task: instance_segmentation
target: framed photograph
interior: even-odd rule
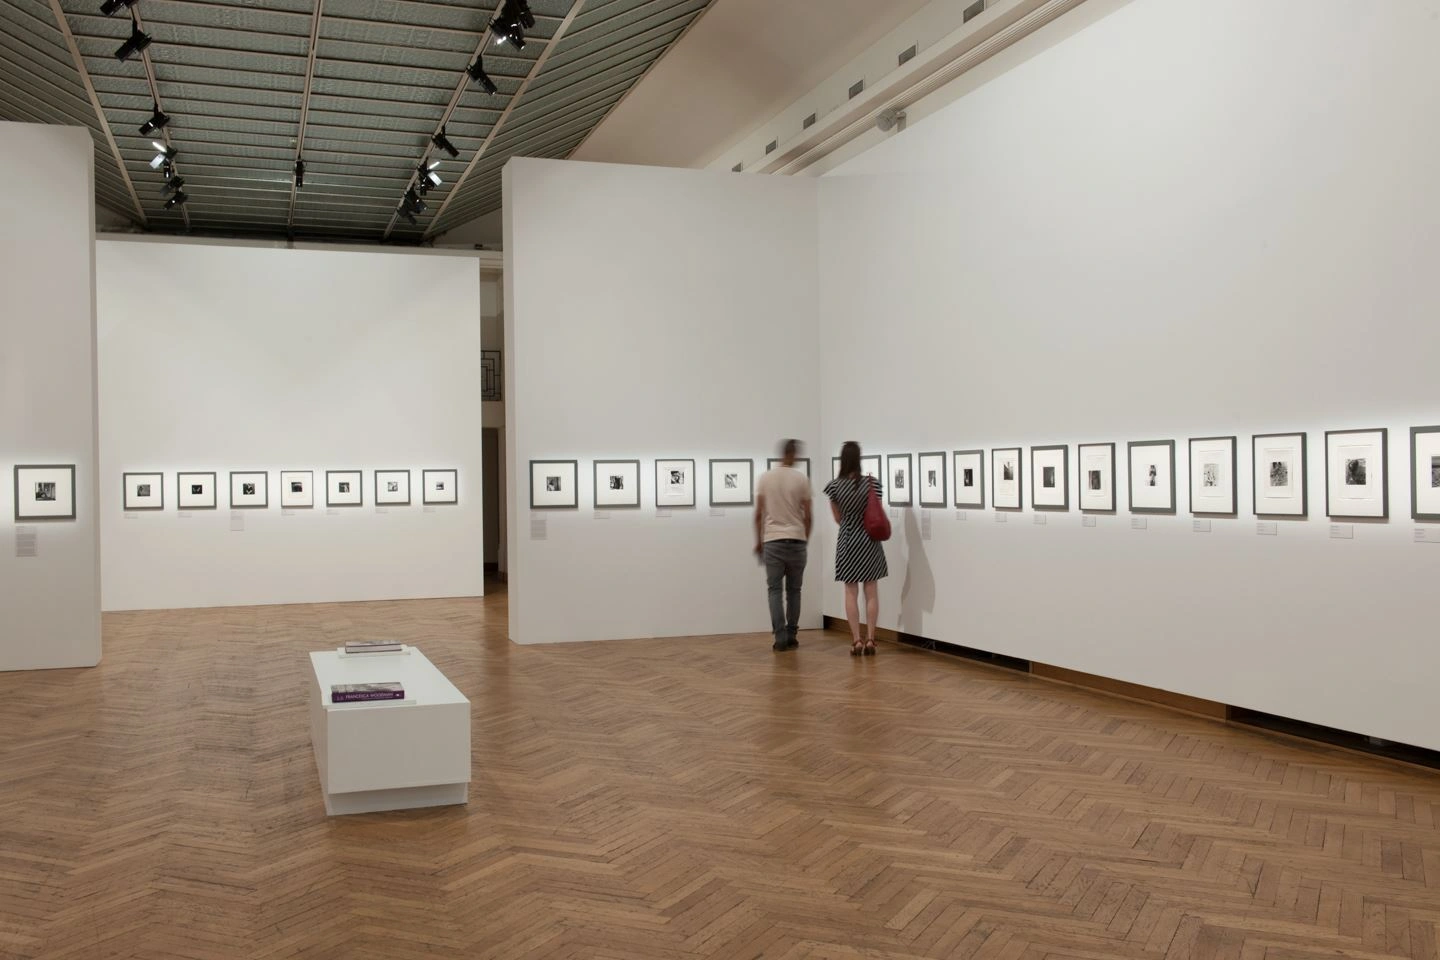
[[[981,509],[985,507],[984,450],[954,451],[953,458],[955,493],[955,507],[965,509]]]
[[[1080,444],[1077,450],[1077,468],[1079,475],[1079,507],[1082,512],[1113,513],[1116,509],[1115,476],[1115,443],[1110,443]]]
[[[811,468],[809,458],[797,458],[795,464],[795,468],[801,470],[808,479],[811,475]],[[778,458],[770,458],[767,462],[767,469],[774,469],[783,465],[782,459]],[[834,462],[834,469],[838,471],[838,457]]]
[[[913,493],[911,487],[912,458],[910,454],[887,455],[887,479],[889,483],[889,494],[888,503],[893,506],[911,506],[913,502]]]
[[[1031,446],[1030,453],[1032,480],[1032,507],[1037,510],[1069,511],[1068,489],[1068,445]]]
[[[1365,430],[1326,432],[1326,492],[1327,516],[1333,519],[1388,519],[1388,482],[1387,477],[1388,431],[1383,428]]]
[[[40,520],[76,520],[75,483],[75,465],[16,465],[14,469],[14,515],[17,522]]]
[[[314,504],[313,471],[280,471],[280,502],[282,508],[312,508]]]
[[[656,460],[656,508],[694,507],[696,502],[695,485],[695,461],[691,459]]]
[[[328,507],[363,506],[363,472],[359,470],[328,470],[326,474],[327,497],[326,502]]]
[[[177,506],[178,510],[217,509],[217,475],[213,472],[182,472],[177,474]]]
[[[123,511],[162,510],[164,506],[163,489],[163,473],[132,473],[128,472],[123,474]]]
[[[268,471],[231,471],[230,476],[230,508],[235,509],[262,509],[268,507]]]
[[[709,461],[710,471],[710,505],[715,506],[753,505],[753,460],[721,460],[713,459]]]
[[[1141,514],[1172,514],[1176,512],[1175,497],[1175,442],[1171,440],[1159,441],[1130,442],[1128,446],[1129,468],[1129,496],[1130,512]]]
[[[596,460],[594,464],[594,505],[597,509],[626,508],[638,508],[641,504],[640,481],[640,460]]]
[[[947,485],[946,468],[946,455],[942,452],[921,453],[917,457],[918,501],[921,508],[944,508],[946,504]]]
[[[998,510],[1022,510],[1023,498],[1022,455],[1021,448],[999,448],[991,450],[993,503],[994,508]]]
[[[410,470],[374,470],[374,501],[376,505],[407,505],[411,504],[410,485]]]
[[[1256,516],[1304,518],[1308,515],[1307,480],[1307,435],[1303,432],[1273,434],[1252,436],[1253,470],[1253,511]]]
[[[879,486],[882,502],[886,497],[887,481],[882,466],[882,460],[880,455],[861,456],[861,475],[875,477]]]
[[[835,456],[832,460],[832,479],[836,479],[839,477],[840,469],[840,458]]]
[[[422,504],[454,504],[458,502],[458,471],[454,469],[422,469]]]
[[[1440,521],[1440,426],[1411,427],[1411,449],[1413,470],[1412,483],[1412,519],[1419,521]]]
[[[1190,505],[1192,516],[1234,516],[1237,512],[1237,481],[1236,468],[1237,438],[1231,437],[1193,438],[1189,440]]]
[[[543,461],[530,461],[531,489],[531,509],[578,509],[578,462],[574,460],[547,460]]]

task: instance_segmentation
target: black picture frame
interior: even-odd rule
[[[530,510],[557,510],[578,509],[578,460],[530,460],[529,465],[530,491]],[[555,504],[540,504],[536,502],[535,470],[536,466],[551,466],[569,470],[571,479],[570,492],[570,502]]]
[[[713,458],[708,461],[709,469],[709,502],[711,507],[736,507],[753,506],[755,497],[755,487],[754,460],[741,458]],[[749,471],[749,487],[747,497],[743,501],[738,499],[717,501],[714,479],[716,467],[727,464],[743,464],[747,466]]]
[[[1308,434],[1303,431],[1291,431],[1286,432],[1252,435],[1252,462],[1251,466],[1252,486],[1252,512],[1255,517],[1269,519],[1300,520],[1308,519]],[[1299,463],[1300,471],[1299,482],[1301,509],[1299,513],[1273,513],[1260,510],[1261,500],[1258,487],[1259,479],[1257,466],[1261,460],[1259,452],[1260,441],[1270,439],[1299,437]]]
[[[458,468],[422,468],[422,505],[452,506],[459,504],[458,487]],[[430,495],[429,479],[430,474],[450,474],[455,486],[454,495],[451,499],[443,500],[431,500]]]
[[[798,465],[803,464],[803,471],[808,478],[811,478],[811,462],[810,458],[796,458],[797,469],[801,469]],[[769,458],[767,461],[767,470],[774,469],[779,466],[783,466],[783,458]]]
[[[326,508],[349,508],[360,507],[364,506],[363,470],[326,470]],[[355,488],[355,502],[339,502],[331,500],[331,476],[353,476]]]
[[[1127,489],[1129,500],[1129,512],[1133,514],[1148,515],[1175,515],[1178,511],[1176,495],[1175,440],[1137,441],[1128,441],[1127,452]],[[1135,485],[1133,481],[1134,453],[1136,448],[1151,446],[1167,447],[1169,456],[1169,497],[1170,505],[1166,507],[1136,507],[1134,503]]]
[[[1238,516],[1238,436],[1218,436],[1213,437],[1189,438],[1187,448],[1190,480],[1189,489],[1189,503],[1191,516],[1198,517],[1233,518]],[[1194,479],[1194,452],[1196,443],[1211,443],[1228,441],[1231,459],[1231,477],[1230,492],[1232,509],[1228,511],[1205,511],[1196,509]]]
[[[992,472],[996,469],[996,465],[1003,460],[999,455],[1014,451],[1016,463],[1015,473],[1016,491],[1016,506],[1001,506],[998,502],[997,496],[998,486],[994,481],[991,485],[991,494],[992,508],[998,511],[1017,512],[1023,512],[1024,506],[1024,447],[990,448],[991,468]]]
[[[183,471],[176,474],[177,495],[176,502],[177,511],[207,510],[218,509],[218,474],[214,472],[196,471]],[[184,488],[194,481],[188,479],[201,477],[209,478],[210,503],[203,505],[185,504]]]
[[[293,510],[314,509],[316,501],[314,486],[314,471],[306,470],[283,470],[279,472],[280,500],[280,505],[283,510]],[[306,504],[289,504],[285,503],[288,492],[285,488],[287,475],[302,474],[308,478],[308,490],[310,502]]]
[[[230,489],[229,508],[233,510],[238,509],[268,509],[268,471],[231,471],[229,475],[229,485]],[[235,488],[236,478],[257,477],[262,478],[264,493],[262,502],[255,504],[236,504],[235,499]]]
[[[372,494],[374,503],[377,507],[404,506],[410,506],[413,500],[412,483],[412,471],[407,468],[394,468],[392,469],[377,469],[372,472],[373,489]],[[405,478],[405,500],[381,500],[380,493],[381,474],[387,475],[394,474],[403,474]]]
[[[593,461],[593,484],[592,499],[596,510],[623,509],[638,509],[641,505],[641,461],[637,459],[607,459]],[[613,465],[634,466],[635,485],[633,491],[633,502],[613,504],[600,504],[602,466],[607,467]]]
[[[1388,521],[1389,515],[1388,428],[1375,428],[1340,430],[1326,430],[1325,435],[1325,472],[1326,494],[1326,515],[1329,519],[1350,522],[1365,522]],[[1332,512],[1331,497],[1331,465],[1330,461],[1332,436],[1378,433],[1380,442],[1381,478],[1381,513],[1375,516],[1367,515],[1339,514]]]
[[[1440,434],[1440,426],[1426,426],[1422,427],[1411,427],[1410,431],[1411,443],[1411,455],[1412,473],[1410,482],[1412,519],[1416,521],[1429,522],[1440,521],[1440,513],[1420,512],[1418,502],[1419,479],[1418,444],[1418,439],[1420,435]],[[1433,462],[1431,468],[1432,473],[1435,468]]]
[[[1055,445],[1034,445],[1030,447],[1031,485],[1031,505],[1035,511],[1068,512],[1070,508],[1069,493],[1069,446],[1064,444]],[[1036,453],[1061,451],[1061,473],[1059,486],[1062,493],[1062,504],[1042,505],[1035,500],[1036,491],[1043,487],[1036,476]]]
[[[954,489],[954,506],[958,509],[970,509],[983,510],[986,506],[986,451],[982,449],[954,450],[951,458]],[[960,456],[978,456],[978,464],[975,469],[978,481],[979,503],[960,502],[960,486],[961,469],[956,462]]]
[[[693,509],[697,503],[696,488],[697,490],[696,459],[672,457],[670,458],[658,458],[655,462],[655,501],[657,510],[680,509]],[[690,478],[689,489],[690,497],[687,503],[660,503],[660,492],[664,487],[661,478],[661,470],[668,464],[687,464]]]
[[[122,512],[159,511],[164,510],[164,472],[138,471],[122,473]],[[146,506],[132,506],[129,501],[129,481],[130,477],[149,477],[158,478],[156,482],[159,488],[160,501],[158,505]]]
[[[54,521],[74,521],[77,517],[76,478],[76,466],[72,464],[15,464],[13,476],[14,516],[16,523],[30,523]],[[21,487],[21,472],[31,470],[52,470],[67,472],[70,495],[70,512],[66,514],[55,514],[39,515],[22,513],[20,493]]]
[[[939,481],[940,497],[938,501],[926,500],[924,494],[926,486],[922,481],[917,489],[916,501],[921,509],[943,509],[948,503],[948,476],[947,463],[948,457],[944,451],[930,451],[917,454],[915,472],[918,475],[928,469],[925,465],[928,459],[934,459],[939,461]]]
[[[1077,505],[1081,513],[1096,515],[1114,515],[1117,511],[1117,497],[1116,444],[1113,442],[1079,443],[1076,448],[1077,488]],[[1109,505],[1105,507],[1085,507],[1085,485],[1087,480],[1084,463],[1084,452],[1092,448],[1100,448],[1108,451],[1110,480],[1109,495]]]
[[[887,455],[885,461],[885,477],[889,485],[887,500],[888,505],[899,507],[909,507],[913,505],[913,459],[911,453]],[[903,461],[905,473],[905,486],[903,492],[903,498],[897,495],[894,471],[896,466]]]

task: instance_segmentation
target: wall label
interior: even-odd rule
[[[1354,529],[1352,524],[1332,524],[1330,528],[1330,537],[1333,539],[1345,539],[1349,540],[1354,538]]]
[[[235,532],[243,532],[245,529],[245,515],[242,511],[232,510],[230,518],[230,531]]]
[[[1033,523],[1036,525],[1046,525],[1048,521],[1047,515],[1038,513],[1033,515]]]
[[[192,518],[195,515],[191,512],[187,511],[180,511],[177,515],[179,518],[186,519]]]
[[[604,510],[594,510],[594,519],[598,521],[611,519],[611,515],[610,511]]]
[[[1097,517],[1085,515],[1081,517],[1083,527],[1089,527],[1093,528],[1097,526]]]
[[[1257,523],[1256,533],[1260,536],[1278,536],[1278,522],[1269,521],[1271,522],[1262,521]]]
[[[21,526],[16,528],[15,537],[15,554],[17,558],[38,558],[38,531],[35,527]]]
[[[1148,528],[1148,518],[1141,516],[1131,517],[1131,528],[1135,530],[1144,530]]]
[[[1004,523],[1008,522],[1008,515],[998,511],[994,513],[994,521],[997,523]]]
[[[956,520],[961,521],[968,521],[969,513],[962,509],[956,509]]]
[[[132,512],[127,512],[123,514],[124,519],[129,520],[139,519],[139,514]]]
[[[530,537],[532,541],[543,541],[547,540],[548,532],[546,516],[542,513],[536,512],[532,512],[530,516]]]
[[[921,536],[923,541],[929,541],[932,536],[932,522],[931,511],[923,509],[921,517]]]
[[[1196,533],[1210,533],[1212,530],[1211,521],[1208,519],[1194,519],[1192,525],[1192,530]]]

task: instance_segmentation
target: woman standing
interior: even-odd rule
[[[864,514],[871,492],[879,493],[879,482],[873,477],[861,475],[861,449],[857,442],[844,443],[840,455],[839,476],[827,485],[824,492],[830,500],[833,517],[840,526],[836,546],[836,580],[845,584],[846,612],[852,635],[851,655],[873,655],[875,651],[875,626],[879,610],[877,581],[889,575],[882,544],[871,539],[864,528]],[[861,584],[865,587],[867,638],[861,642],[858,595]]]

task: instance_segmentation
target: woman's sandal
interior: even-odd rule
[[[861,656],[864,651],[863,642],[858,639],[853,641],[850,651],[850,656]]]
[[[876,647],[874,639],[870,639],[865,642],[863,653],[866,656],[872,656],[876,654]]]

